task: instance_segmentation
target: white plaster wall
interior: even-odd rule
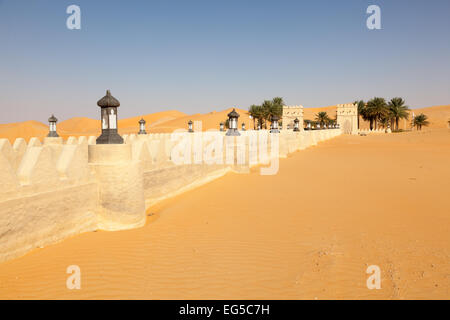
[[[177,142],[168,134],[131,135],[126,138],[127,143],[122,145],[95,145],[95,137],[70,139],[64,145],[59,140],[46,140],[42,146],[38,139],[32,138],[28,144],[22,139],[17,139],[12,147],[7,141],[0,140],[0,261],[4,261],[21,255],[34,248],[47,245],[78,233],[100,229],[111,231],[138,227],[145,224],[145,209],[155,203],[216,179],[231,171],[246,173],[252,165],[268,165],[273,156],[271,135],[266,132],[248,130],[239,137],[225,137],[223,133],[207,133],[208,141],[196,140],[200,135],[180,132],[179,137],[184,137],[194,145],[200,142],[201,150],[190,149],[187,155],[192,163],[175,165],[172,158]],[[341,129],[296,132],[286,131],[279,134],[279,157],[286,156],[290,153],[312,146],[341,134]],[[207,155],[214,155],[212,163],[208,164],[203,161]],[[267,148],[259,149],[259,142],[266,140]],[[245,153],[238,153],[239,148],[244,148]],[[250,154],[250,143],[254,152]]]
[[[32,249],[54,243],[70,236],[83,232],[91,231],[97,229],[95,211],[97,207],[97,186],[94,182],[74,187],[64,188],[59,190],[12,199],[0,202],[0,261],[4,261],[24,254]]]

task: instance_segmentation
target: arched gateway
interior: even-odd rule
[[[344,134],[358,134],[358,113],[356,104],[337,104],[337,122],[341,129]]]

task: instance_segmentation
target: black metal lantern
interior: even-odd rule
[[[49,125],[49,132],[47,136],[48,137],[59,137],[58,133],[57,135],[56,127],[57,119],[52,113],[52,116],[48,119]]]
[[[238,124],[238,119],[240,115],[233,109],[228,115],[229,128],[226,134],[228,136],[240,136],[240,134],[237,128]]]
[[[139,130],[138,134],[147,134],[145,128],[146,121],[142,118],[141,119],[139,122],[139,126],[140,130]]]
[[[294,127],[293,131],[300,131],[299,126],[299,121],[297,117],[294,121]]]
[[[270,133],[278,133],[280,132],[278,128],[278,124],[279,118],[277,115],[272,115],[271,120],[271,128]]]
[[[119,101],[111,95],[110,90],[107,90],[106,95],[97,102],[97,104],[101,109],[101,115],[102,131],[101,135],[97,138],[96,143],[99,144],[123,144],[123,138],[118,134],[117,123],[117,109],[120,105]]]
[[[224,130],[224,122],[221,122],[220,125],[220,131],[223,132]]]
[[[242,123],[242,131],[246,131],[245,123]]]
[[[188,132],[192,133],[193,132],[194,132],[193,128],[193,124],[192,120],[189,120],[188,125]]]

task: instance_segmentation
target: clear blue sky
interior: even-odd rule
[[[302,104],[306,107],[323,106],[380,96],[388,98],[401,95],[412,108],[450,103],[450,0],[418,1],[410,0],[274,1],[254,0],[162,1],[0,0],[0,122],[5,123],[32,119],[45,121],[52,112],[61,120],[76,116],[100,117],[96,102],[109,88],[120,101],[119,118],[173,109],[188,113],[207,112],[233,106],[244,107],[280,95],[290,105]],[[366,9],[371,4],[380,5],[382,15],[382,30],[367,30],[366,25]],[[71,3],[81,7],[81,30],[67,30],[66,25],[66,9]]]

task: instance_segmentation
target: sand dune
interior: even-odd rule
[[[8,138],[12,144],[16,138],[21,137],[28,141],[32,137],[37,137],[42,140],[48,133],[48,127],[47,125],[37,121],[28,121],[24,122],[7,124],[0,124],[0,138]],[[82,135],[86,136],[93,135],[98,136],[101,131],[100,121],[85,117],[75,117],[58,123],[58,134],[66,140],[69,136],[77,137]],[[161,124],[167,121],[173,120],[177,118],[185,116],[187,114],[174,110],[169,111],[165,111],[123,119],[119,119],[119,131],[121,134],[132,133],[137,133],[139,129],[138,121],[143,117],[147,122],[147,127],[157,124]]]
[[[51,246],[35,250],[23,257],[0,264],[0,298],[58,299],[118,299],[317,299],[448,299],[450,287],[450,220],[447,201],[450,184],[450,134],[447,128],[389,135],[341,136],[281,160],[279,174],[262,177],[257,169],[246,175],[231,174],[151,208],[146,226],[139,229],[116,232],[93,232],[82,234]],[[81,290],[66,290],[66,270],[69,265],[78,265],[81,269]],[[369,290],[366,286],[368,265],[378,265],[381,269],[381,290]]]
[[[165,111],[129,118],[119,120],[119,134],[125,134],[136,133],[139,131],[138,122],[143,117],[147,122],[147,132],[153,133],[158,132],[172,132],[177,129],[187,129],[187,123],[189,120],[196,121],[202,121],[202,130],[219,129],[219,123],[227,119],[227,114],[233,109],[230,108],[223,111],[189,115],[175,110],[169,111]],[[48,129],[47,125],[36,121],[28,121],[24,122],[7,124],[0,124],[0,138],[8,138],[12,144],[17,137],[22,137],[28,140],[32,137],[37,137],[42,139],[48,134]],[[70,136],[93,135],[98,136],[100,133],[100,121],[84,117],[79,117],[61,121],[58,125],[58,132],[65,140]],[[447,128],[450,117],[450,105],[445,105],[416,109],[412,110],[415,114],[424,113],[429,117],[430,124],[430,128]],[[314,120],[317,113],[323,111],[327,112],[331,118],[336,118],[336,106],[327,106],[329,107],[311,108],[304,108],[304,119]],[[239,129],[242,122],[245,122],[247,128],[253,128],[253,121],[250,119],[246,110],[237,108],[237,112],[240,114],[239,123]],[[410,120],[400,120],[400,129],[410,129]],[[369,128],[369,123],[360,119],[360,125],[361,129],[365,129]]]
[[[444,105],[442,106],[437,106],[425,108],[416,109],[412,110],[415,114],[416,115],[422,113],[426,114],[429,118],[430,124],[430,128],[448,128],[449,126],[448,122],[450,119],[450,105]]]
[[[37,137],[41,138],[46,136],[48,133],[48,126],[42,123],[37,121],[32,120],[23,122],[7,124],[0,124],[0,138],[5,138],[9,139],[12,144],[16,138],[20,137],[24,138],[28,140],[32,137]]]
[[[146,122],[147,128],[167,122],[182,117],[186,116],[186,114],[175,110],[166,111],[149,114],[142,116],[138,116],[119,120],[119,129],[126,133],[136,133],[139,129],[138,122],[142,117]]]
[[[180,117],[171,121],[168,121],[150,128],[150,132],[172,132],[177,129],[187,129],[187,124],[189,120],[202,122],[202,130],[207,130],[214,129],[219,130],[219,126],[220,122],[224,122],[228,119],[227,114],[231,112],[234,108],[231,108],[218,112],[215,111],[204,114],[185,115],[184,117]],[[239,109],[235,109],[240,115],[239,120],[240,126],[243,121],[245,123],[247,128],[253,128],[253,124],[252,120],[248,116],[247,110]]]

